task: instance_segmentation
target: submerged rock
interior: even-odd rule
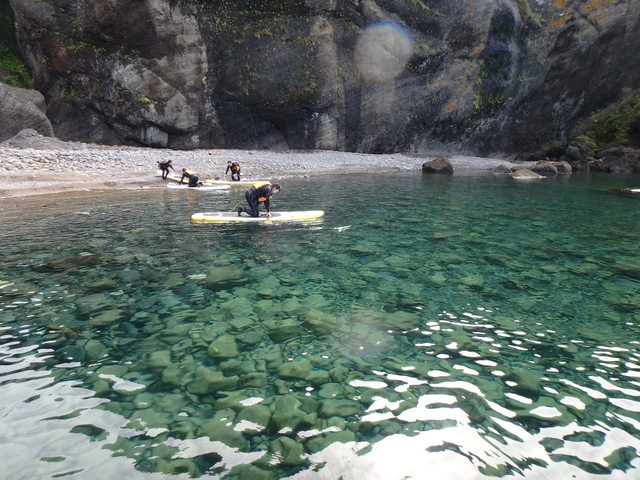
[[[615,188],[607,190],[609,191],[609,192],[625,196],[636,197],[640,198],[640,188]]]
[[[310,453],[316,453],[325,449],[333,443],[338,442],[344,443],[355,442],[356,438],[354,432],[348,431],[336,432],[332,432],[311,438],[305,442],[305,446]]]
[[[207,394],[222,390],[232,390],[236,388],[239,380],[237,376],[226,377],[221,372],[204,367],[200,367],[196,369],[193,381],[187,385],[187,389],[190,393],[199,394]]]
[[[102,356],[106,354],[107,350],[105,346],[98,340],[94,339],[88,340],[84,346],[84,348],[87,358],[94,360],[98,359]]]
[[[233,426],[235,418],[235,413],[230,409],[224,409],[216,413],[212,419],[202,426],[201,430],[201,434],[214,441],[219,441],[230,447],[237,448],[243,451],[247,446],[247,442],[241,432],[235,431]]]
[[[292,338],[299,336],[300,332],[300,328],[297,322],[291,319],[286,319],[288,320],[279,321],[277,325],[269,328],[268,333],[269,337],[276,343],[281,343]]]
[[[625,276],[636,280],[640,280],[640,262],[631,260],[629,261],[618,261],[613,265],[613,269],[617,274]]]
[[[209,346],[207,351],[210,357],[215,358],[230,358],[238,356],[239,352],[238,353],[237,345],[233,336],[229,335],[223,335],[217,339],[212,342]]]
[[[100,262],[99,256],[91,254],[92,255],[80,255],[72,257],[63,258],[51,260],[47,262],[38,268],[42,271],[63,271],[76,269],[85,266],[90,266],[95,265]]]
[[[112,309],[110,310],[104,311],[91,317],[88,321],[89,324],[100,327],[109,326],[113,324],[117,323],[121,321],[126,317],[126,313],[119,309]]]
[[[278,458],[278,463],[285,465],[302,465],[308,463],[304,457],[304,449],[303,445],[290,438],[282,436],[269,443],[269,451]]]
[[[171,357],[171,352],[168,350],[163,350],[150,353],[147,364],[150,368],[165,368],[172,364]]]
[[[319,386],[330,382],[331,381],[328,370],[317,369],[310,372],[304,379],[314,386]]]
[[[305,315],[303,321],[303,325],[307,328],[319,334],[325,334],[335,330],[337,326],[338,322],[335,316],[323,312],[315,309],[310,309]]]
[[[235,419],[239,422],[244,420],[261,426],[263,428],[261,430],[265,429],[269,424],[271,420],[271,411],[267,406],[263,405],[252,405],[245,408],[240,411]]]
[[[311,363],[309,359],[304,358],[302,359],[284,363],[279,367],[277,373],[279,378],[286,379],[303,379],[309,375],[312,367]]]
[[[357,402],[345,399],[328,399],[320,401],[320,415],[325,418],[337,416],[342,417],[346,417],[363,413],[363,407]]]
[[[98,293],[84,296],[82,296],[76,299],[76,306],[78,310],[81,314],[91,314],[99,311],[109,307],[113,305],[113,299],[101,293]]]
[[[274,403],[273,408],[272,420],[276,431],[296,431],[299,426],[313,424],[313,418],[306,412],[301,409],[302,403],[296,396],[289,394],[285,394],[277,397]]]
[[[237,266],[231,265],[213,267],[208,270],[206,279],[205,280],[205,284],[210,288],[215,290],[245,283],[247,280],[243,269]]]

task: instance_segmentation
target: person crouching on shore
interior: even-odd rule
[[[179,184],[182,184],[185,178],[187,178],[189,187],[197,187],[202,186],[202,182],[199,182],[199,177],[186,169],[187,168],[183,168],[182,171],[182,176],[180,180]]]
[[[227,163],[227,167],[225,173],[226,176],[230,171],[231,173],[231,177],[232,181],[240,181],[240,174],[241,168],[239,163],[237,162],[228,161]]]

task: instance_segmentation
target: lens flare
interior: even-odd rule
[[[391,80],[399,75],[404,68],[413,51],[413,42],[406,30],[401,25],[391,22],[381,22],[369,25],[358,38],[354,54],[356,66],[364,79],[370,82],[383,82]]]

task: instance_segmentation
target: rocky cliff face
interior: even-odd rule
[[[116,144],[126,143],[177,148],[315,148],[369,152],[438,151],[481,154],[536,150],[564,136],[577,118],[614,101],[640,85],[640,73],[635,66],[640,48],[640,3],[633,0],[405,0],[137,0],[9,0],[15,12],[19,45],[33,73],[35,87],[46,96],[47,112],[57,136],[64,139]]]

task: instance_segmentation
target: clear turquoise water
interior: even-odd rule
[[[85,478],[364,479],[444,478],[629,479],[640,478],[640,257],[640,200],[604,193],[607,187],[640,186],[638,176],[577,175],[526,184],[489,176],[428,177],[387,174],[285,181],[273,209],[325,209],[327,216],[309,224],[227,225],[193,224],[188,217],[195,211],[229,210],[243,197],[243,190],[209,193],[153,190],[0,201],[0,219],[3,223],[0,276],[0,462],[13,479]]]

